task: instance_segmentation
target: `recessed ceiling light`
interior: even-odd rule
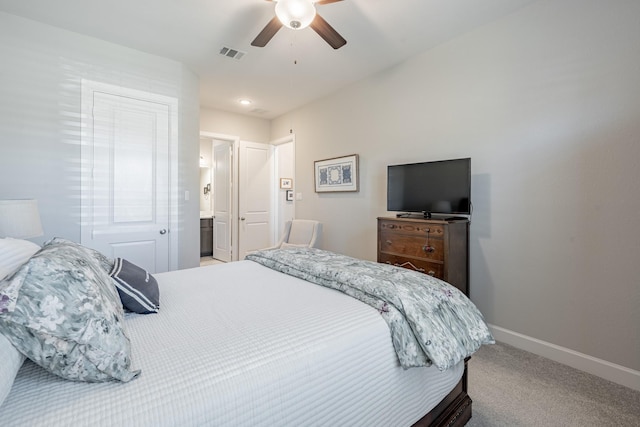
[[[240,99],[239,102],[241,104],[247,106],[252,104],[251,100],[247,99]]]

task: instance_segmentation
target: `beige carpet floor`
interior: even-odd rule
[[[640,426],[640,392],[627,388],[597,377],[504,344],[499,343],[491,346],[484,346],[470,359],[469,380],[469,394],[473,401],[473,415],[467,426],[471,427],[526,426],[574,426],[578,427],[597,426],[635,427]]]

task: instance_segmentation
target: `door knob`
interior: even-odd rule
[[[167,230],[165,229],[163,229],[158,232],[162,235],[163,235],[167,233]]]
[[[245,217],[243,217],[239,218],[243,221],[245,220]]]

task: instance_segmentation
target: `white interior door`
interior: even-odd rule
[[[89,120],[89,131],[83,147],[83,168],[89,168],[89,180],[83,182],[83,219],[81,237],[81,244],[97,249],[110,257],[123,257],[153,273],[168,271],[169,267],[169,212],[170,188],[169,175],[170,105],[118,94],[94,91],[92,98],[92,116]]]
[[[214,141],[213,154],[213,208],[214,212],[213,221],[213,258],[227,262],[231,261],[232,211],[231,213],[232,201],[232,147],[231,143],[224,141]]]
[[[241,140],[239,158],[239,240],[238,259],[242,260],[248,251],[265,248],[271,245],[272,209],[272,146],[268,144],[254,143]]]

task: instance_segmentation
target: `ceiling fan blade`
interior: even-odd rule
[[[341,1],[344,1],[342,0],[320,0],[315,2],[315,5],[321,5],[333,3]]]
[[[274,17],[263,29],[251,43],[252,46],[260,47],[264,47],[273,37],[283,25],[277,17]]]
[[[310,27],[328,43],[332,48],[337,49],[343,46],[347,43],[345,39],[326,21],[320,15],[316,14],[316,16],[310,25]]]

